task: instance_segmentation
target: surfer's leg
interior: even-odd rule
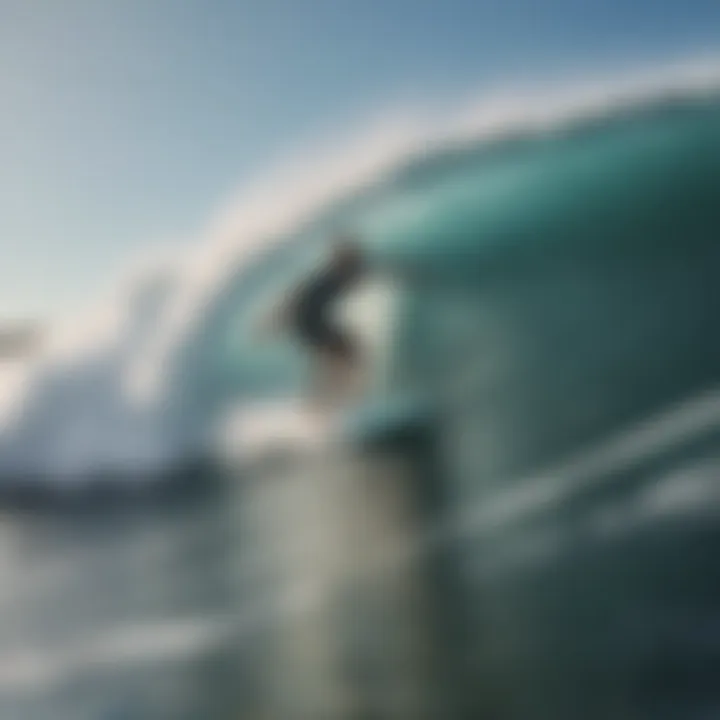
[[[325,412],[344,405],[351,395],[353,369],[345,360],[326,350],[315,350],[312,352],[310,378],[308,392],[308,404],[315,410]]]
[[[347,332],[333,328],[331,337],[328,337],[326,366],[329,376],[328,381],[330,385],[332,395],[340,404],[344,405],[358,399],[362,386],[363,367],[358,342]]]
[[[360,399],[362,388],[362,369],[359,364],[345,358],[338,358],[336,357],[331,359],[332,389],[333,395],[341,405],[348,405]]]
[[[311,354],[311,374],[309,392],[309,404],[320,411],[344,406],[358,397],[361,389],[362,366],[358,344],[350,334],[327,323],[319,323],[310,328],[306,328],[303,334],[303,339]]]

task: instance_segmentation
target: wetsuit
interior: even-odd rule
[[[313,347],[340,357],[351,358],[355,356],[357,347],[350,334],[338,327],[331,317],[331,312],[336,301],[359,281],[362,271],[360,265],[354,263],[346,266],[336,266],[330,265],[313,276],[301,287],[294,299],[294,327],[301,340]]]

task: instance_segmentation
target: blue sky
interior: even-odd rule
[[[720,49],[720,2],[713,0],[335,0],[0,0],[0,318],[44,316],[85,303],[113,279],[128,256],[158,241],[185,244],[198,233],[221,201],[269,164],[276,165],[291,151],[321,143],[323,138],[389,109],[420,102],[440,103],[506,83],[613,71]]]

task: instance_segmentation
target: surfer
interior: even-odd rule
[[[329,258],[294,290],[286,296],[278,309],[270,318],[270,326],[287,330],[310,352],[312,365],[311,396],[314,402],[322,404],[334,400],[349,400],[360,391],[362,364],[362,351],[359,343],[351,331],[332,316],[337,304],[365,277],[366,265],[363,251],[353,237],[339,234],[333,241]]]

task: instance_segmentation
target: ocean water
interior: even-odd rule
[[[139,288],[114,340],[63,363],[48,359],[34,370],[1,438],[6,488],[33,481],[49,499],[31,514],[9,511],[3,521],[3,626],[0,653],[0,715],[4,718],[140,718],[311,717],[674,718],[715,717],[720,711],[719,575],[713,561],[720,544],[718,473],[720,445],[720,341],[714,327],[720,312],[716,279],[720,271],[720,99],[708,92],[674,96],[480,142],[468,140],[418,154],[294,227],[273,249],[227,274],[196,308],[196,318],[162,362],[163,392],[147,405],[132,403],[123,382],[152,355],[154,337],[174,302],[173,287],[150,279]],[[352,226],[366,239],[379,266],[402,267],[402,276],[348,313],[378,350],[373,403],[398,395],[420,399],[428,409],[422,428],[381,454],[349,447],[256,465],[195,470],[194,485],[213,487],[191,501],[145,501],[149,467],[206,457],[219,422],[231,409],[298,391],[304,370],[296,350],[280,342],[258,347],[248,332],[254,309],[319,254],[329,229]],[[134,480],[132,490],[88,508],[72,479],[97,480],[109,473]],[[371,567],[359,580],[349,568]]]

